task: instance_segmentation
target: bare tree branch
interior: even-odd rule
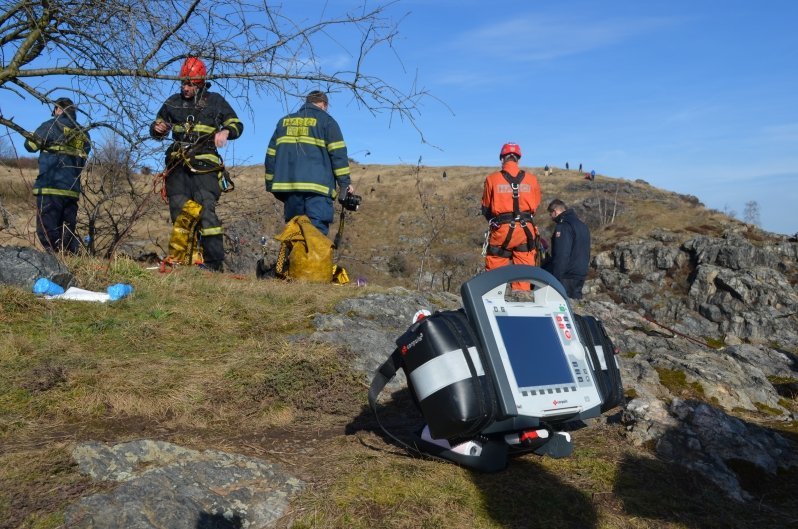
[[[380,48],[393,52],[400,18],[390,15],[399,3],[393,0],[364,1],[357,9],[333,11],[332,3],[322,2],[318,13],[293,11],[291,2],[276,4],[267,0],[158,0],[0,0],[0,89],[15,102],[11,108],[0,108],[0,125],[28,139],[30,135],[21,119],[29,114],[15,110],[35,102],[51,106],[57,97],[71,97],[87,129],[101,129],[108,134],[92,134],[95,155],[86,171],[83,216],[91,237],[92,251],[113,252],[148,205],[150,190],[128,181],[126,170],[148,163],[163,147],[149,137],[148,128],[165,96],[173,91],[181,63],[190,55],[203,59],[208,67],[208,77],[226,97],[255,116],[255,101],[265,97],[286,102],[313,89],[349,94],[358,107],[374,114],[388,114],[416,127],[420,100],[430,95],[413,82],[406,89],[370,72],[369,66]]]
[[[178,81],[178,67],[188,55],[203,58],[209,65],[208,79],[220,81],[225,94],[252,111],[251,97],[270,95],[281,99],[306,93],[311,87],[350,93],[354,101],[368,112],[393,114],[415,126],[420,99],[429,94],[413,85],[406,91],[367,71],[368,59],[379,48],[391,48],[398,31],[396,23],[387,13],[397,2],[370,5],[368,1],[355,10],[327,15],[327,3],[316,20],[287,14],[284,7],[258,0],[234,0],[223,4],[215,0],[62,0],[57,2],[45,0],[0,1],[0,90],[7,90],[27,101],[28,97],[50,104],[53,83],[59,85],[59,95],[72,95],[79,108],[95,120],[88,127],[107,127],[136,145],[164,96],[163,80]],[[341,54],[349,66],[339,67],[318,51]],[[5,120],[19,124],[14,118],[4,115]]]

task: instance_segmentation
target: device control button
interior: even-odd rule
[[[582,377],[577,377],[578,382],[584,382],[584,381]]]
[[[564,335],[566,339],[571,340],[572,336],[570,331],[569,330],[565,330]]]

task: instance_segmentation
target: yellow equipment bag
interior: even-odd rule
[[[306,215],[300,215],[293,218],[287,223],[283,232],[274,238],[281,243],[275,268],[275,272],[278,277],[286,279],[299,279],[314,282],[323,282],[328,283],[333,281],[333,275],[336,268],[333,263],[333,243],[313,225]]]
[[[180,213],[174,223],[169,244],[169,256],[167,259],[170,263],[175,264],[189,265],[193,263],[202,262],[198,250],[198,227],[203,206],[195,201],[188,199],[184,205]]]

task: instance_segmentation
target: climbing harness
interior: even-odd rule
[[[511,225],[504,240],[500,246],[488,245],[489,232],[486,232],[486,238],[483,247],[483,255],[491,255],[510,259],[514,251],[519,252],[527,252],[536,250],[535,261],[538,266],[540,259],[539,242],[532,212],[520,210],[520,184],[526,174],[522,169],[514,178],[506,171],[502,169],[501,173],[512,189],[513,212],[500,214],[490,219],[491,229],[495,229],[504,224]],[[526,234],[526,242],[511,249],[508,247],[518,223]]]

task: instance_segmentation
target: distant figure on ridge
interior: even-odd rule
[[[547,209],[556,226],[551,238],[550,248],[551,257],[544,267],[548,271],[558,279],[565,288],[568,296],[573,299],[582,299],[582,290],[588,271],[590,256],[590,235],[588,227],[579,219],[574,211],[567,208],[566,204],[559,198],[551,201]]]
[[[307,95],[304,105],[296,112],[279,119],[268,146],[265,161],[265,188],[284,204],[284,217],[285,223],[298,215],[307,215],[313,226],[326,236],[334,217],[334,199],[344,200],[347,194],[354,192],[351,182],[350,170],[346,147],[339,124],[328,114],[329,102],[327,94],[314,90]]]
[[[41,124],[33,133],[33,138],[27,138],[23,145],[28,152],[41,151],[38,161],[39,173],[33,185],[33,193],[36,197],[36,231],[38,239],[46,251],[77,253],[80,247],[76,232],[78,201],[81,191],[80,174],[85,166],[90,148],[90,136],[77,121],[76,108],[73,102],[67,98],[59,98],[54,102],[52,118]]]
[[[519,169],[518,161],[521,157],[521,147],[514,143],[506,143],[500,150],[501,169],[487,176],[484,185],[482,204],[482,213],[490,223],[485,252],[485,269],[490,270],[510,264],[523,264],[536,266],[538,257],[536,247],[538,233],[533,221],[534,214],[540,203],[541,193],[538,181],[535,175]],[[519,290],[529,290],[529,283],[513,284],[513,288]]]

